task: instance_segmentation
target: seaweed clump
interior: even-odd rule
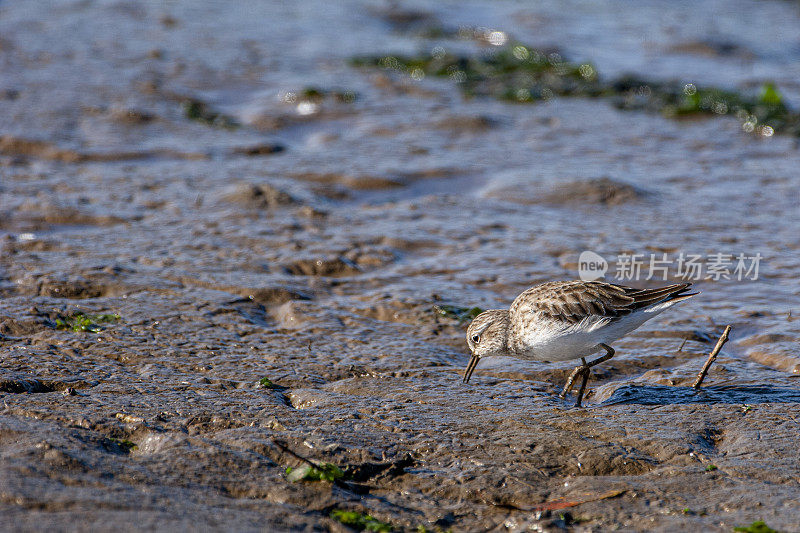
[[[457,320],[461,324],[475,318],[483,312],[483,309],[476,307],[463,307],[459,306],[442,304],[433,306],[433,311],[440,316]]]
[[[55,328],[61,330],[71,330],[75,332],[86,332],[97,333],[106,328],[101,324],[114,322],[120,319],[120,315],[116,314],[86,314],[80,311],[66,315],[59,315],[55,320]]]
[[[359,531],[384,532],[389,532],[393,530],[392,524],[380,521],[368,514],[362,513],[356,511],[338,510],[333,510],[330,515],[334,520]]]
[[[615,104],[619,109],[657,111],[668,117],[675,118],[708,115],[733,115],[741,122],[743,131],[771,137],[774,133],[788,133],[800,136],[800,114],[792,112],[785,104],[782,96],[771,82],[763,84],[757,94],[747,95],[733,91],[710,87],[704,87],[693,84],[659,83],[627,77],[614,81]]]
[[[233,118],[214,109],[207,103],[197,99],[190,98],[183,101],[181,105],[184,117],[190,120],[210,126],[232,130],[237,128],[241,125]]]
[[[285,472],[288,480],[291,482],[304,481],[321,481],[334,482],[344,477],[344,473],[337,465],[330,463],[320,463],[315,466],[307,464],[297,467],[288,467]]]
[[[770,527],[763,521],[756,521],[747,526],[739,526],[734,528],[734,532],[751,533],[778,533],[778,531]]]
[[[603,90],[595,67],[589,63],[572,63],[564,60],[560,53],[542,51],[517,43],[473,55],[455,55],[447,52],[441,47],[434,48],[431,53],[417,56],[392,55],[354,58],[352,64],[359,67],[376,67],[404,72],[416,80],[426,76],[447,77],[458,83],[465,96],[485,96],[517,102],[532,102],[551,99],[555,96],[583,95],[588,96],[600,96]]]
[[[452,54],[439,45],[429,53],[417,55],[391,55],[356,57],[350,61],[353,66],[397,71],[418,81],[428,76],[452,79],[466,97],[482,96],[521,103],[534,103],[557,97],[581,97],[610,99],[619,109],[657,112],[672,118],[692,116],[734,116],[740,121],[743,131],[769,137],[778,132],[800,136],[800,113],[789,108],[773,83],[766,82],[753,94],[683,82],[663,82],[628,76],[605,81],[592,63],[567,61],[559,51],[541,50],[510,40],[504,44],[470,54]]]

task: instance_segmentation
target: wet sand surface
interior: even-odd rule
[[[721,3],[653,5],[420,3],[392,6],[370,3],[228,3],[88,2],[0,3],[0,528],[7,530],[349,530],[331,512],[351,509],[402,530],[724,531],[762,519],[777,530],[800,531],[800,460],[797,452],[800,342],[800,154],[795,137],[745,134],[735,117],[673,120],[654,114],[618,110],[604,99],[556,98],[536,104],[513,104],[485,98],[465,99],[452,82],[347,65],[356,55],[426,51],[437,46],[473,51],[492,45],[428,32],[440,26],[498,29],[534,46],[553,47],[612,76],[629,71],[743,90],[774,80],[793,107],[798,105],[798,8],[791,2]],[[701,280],[699,296],[661,315],[615,345],[618,356],[594,370],[584,410],[556,398],[571,366],[497,358],[483,361],[467,387],[460,380],[468,359],[463,322],[438,312],[436,306],[501,308],[535,282],[577,278],[577,257],[585,249],[610,258],[622,253],[762,254],[758,280]],[[304,465],[297,456],[338,465],[347,476],[336,482],[287,480],[285,469]],[[689,386],[726,323],[733,334],[699,392]],[[553,512],[536,505],[552,502],[585,502]],[[775,33],[771,41],[758,36],[767,23]]]

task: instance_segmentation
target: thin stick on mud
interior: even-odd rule
[[[275,439],[270,439],[273,444],[284,452],[305,463],[314,468],[318,468],[319,464],[309,459],[298,454],[292,450],[285,444]]]
[[[709,355],[702,369],[699,373],[692,387],[696,389],[699,389],[711,366],[716,359],[723,346],[727,341],[731,326],[727,325],[721,336],[719,338],[714,348]]]
[[[313,468],[317,469],[321,466],[319,462],[309,459],[295,452],[284,443],[271,437],[270,441],[283,452],[288,454]],[[347,483],[339,479],[333,479],[332,482],[335,485],[348,491],[353,492],[353,488]]]

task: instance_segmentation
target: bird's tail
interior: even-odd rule
[[[688,293],[692,283],[687,282],[665,286],[664,287],[648,289],[635,289],[627,291],[626,295],[634,299],[633,309],[641,309],[648,312],[659,312],[679,302],[690,298],[699,292]]]

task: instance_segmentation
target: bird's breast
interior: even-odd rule
[[[509,347],[515,356],[521,359],[549,362],[566,361],[588,356],[598,351],[598,345],[606,340],[601,328],[592,329],[585,326],[560,324],[556,323],[550,324],[543,322],[534,327],[522,328],[514,332]]]

